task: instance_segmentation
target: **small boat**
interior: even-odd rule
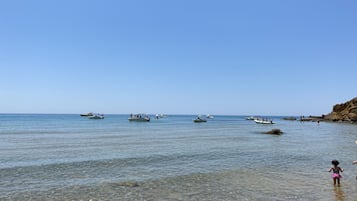
[[[249,116],[251,117],[246,117],[246,120],[253,120],[257,119],[253,116]]]
[[[275,123],[271,120],[266,119],[262,119],[258,118],[260,119],[256,118],[258,119],[254,119],[255,122],[259,124],[273,124]]]
[[[192,121],[195,123],[200,123],[207,122],[207,120],[203,118],[202,119],[199,115],[197,118]]]
[[[91,112],[87,113],[81,114],[79,115],[83,117],[93,116],[93,113]]]
[[[211,119],[215,118],[214,117],[213,115],[208,114],[207,113],[206,118]]]
[[[155,116],[155,120],[156,119],[164,118],[166,116],[163,114],[156,114]]]
[[[199,118],[193,120],[194,123],[200,123],[207,122],[207,120],[205,119],[197,119]]]
[[[93,114],[90,116],[87,117],[90,119],[104,119],[104,115],[102,114]]]
[[[129,121],[142,122],[148,122],[150,121],[150,117],[148,115],[144,114],[130,114],[129,118],[128,119]]]

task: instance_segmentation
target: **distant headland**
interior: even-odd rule
[[[332,110],[329,114],[320,116],[309,116],[308,118],[304,118],[314,121],[325,121],[342,122],[357,123],[357,96],[349,101],[345,102],[346,103],[336,104],[334,105]],[[300,119],[303,120],[305,119]]]

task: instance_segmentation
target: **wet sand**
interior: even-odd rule
[[[301,180],[292,180],[287,182],[283,175],[276,175],[276,178],[272,178],[267,174],[263,174],[252,176],[254,170],[250,170],[245,172],[239,171],[231,171],[216,173],[205,174],[201,173],[183,176],[140,182],[133,181],[119,182],[104,182],[90,186],[75,186],[64,188],[53,189],[46,191],[30,192],[26,192],[0,197],[0,200],[79,200],[88,201],[125,200],[129,201],[133,200],[152,201],[160,200],[177,201],[187,201],[210,200],[214,201],[221,200],[233,201],[240,200],[269,200],[275,201],[292,200],[310,200],[352,200],[353,195],[348,196],[343,187],[334,187],[328,183],[328,185],[318,188],[310,184],[300,185]]]

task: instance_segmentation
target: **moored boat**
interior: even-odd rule
[[[104,115],[102,114],[93,114],[87,117],[90,119],[104,119]]]
[[[148,115],[144,114],[130,114],[129,118],[127,119],[130,121],[142,122],[146,122],[150,121],[150,117]]]
[[[246,117],[246,120],[255,120],[257,118],[253,116],[248,116],[250,117]]]
[[[202,123],[207,122],[207,120],[203,118],[202,119],[199,115],[196,119],[193,119],[193,122],[196,123]]]
[[[273,124],[275,123],[271,120],[267,119],[262,119],[258,118],[253,120],[255,121],[255,122],[259,124]]]
[[[93,116],[93,113],[91,112],[87,113],[80,114],[80,116],[84,117]]]
[[[215,118],[214,117],[213,115],[208,114],[207,113],[206,118],[211,119]]]

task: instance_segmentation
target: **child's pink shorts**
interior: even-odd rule
[[[332,178],[337,179],[342,178],[342,176],[341,175],[337,173],[333,173],[332,176]]]

